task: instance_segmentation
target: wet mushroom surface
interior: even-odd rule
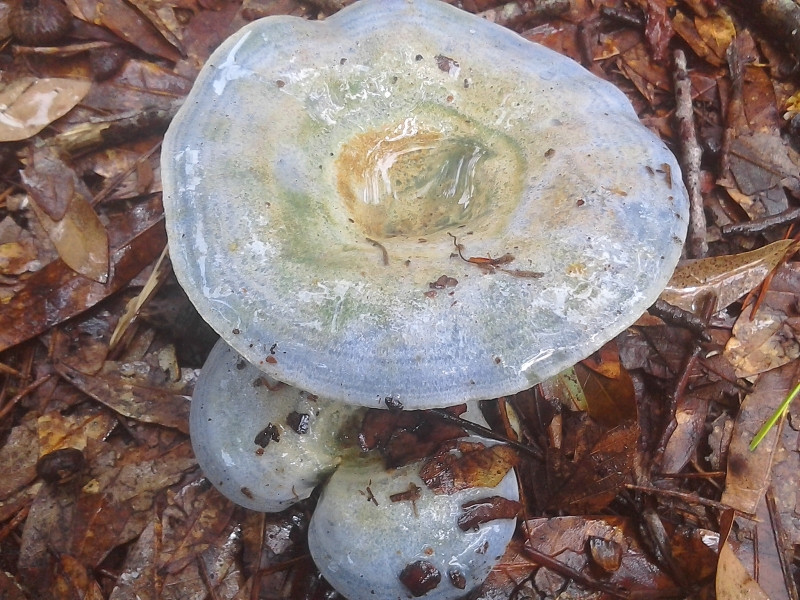
[[[318,23],[285,16],[252,22],[221,45],[208,62],[165,138],[163,156],[164,200],[172,261],[178,278],[203,317],[247,360],[277,379],[319,396],[366,406],[436,407],[516,393],[584,358],[630,324],[656,299],[678,260],[687,225],[687,200],[677,163],[663,142],[641,125],[624,94],[570,60],[477,17],[433,0],[363,0]]]

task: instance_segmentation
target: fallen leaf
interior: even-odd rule
[[[21,174],[23,183],[32,200],[31,207],[37,218],[66,265],[88,278],[103,284],[108,280],[109,262],[108,236],[105,228],[91,204],[91,195],[83,182],[52,148],[46,146],[34,150],[29,154],[28,164]]]
[[[104,595],[98,583],[81,562],[74,557],[63,553],[58,561],[52,589],[53,598],[79,598],[83,600],[104,600]]]
[[[745,194],[750,195],[780,186],[790,187],[797,190],[800,185],[800,156],[779,134],[756,132],[739,135],[731,142],[729,160],[731,171],[740,190]]]
[[[22,423],[12,428],[6,440],[0,449],[0,465],[4,465],[2,478],[0,478],[0,499],[7,498],[35,479],[36,475],[35,467],[39,457],[39,446],[36,433],[36,425],[34,420],[26,420]]]
[[[725,347],[724,355],[733,366],[737,377],[749,377],[781,366],[800,357],[800,317],[790,316],[765,302],[752,317],[750,309],[745,309],[734,324],[731,337]]]
[[[171,392],[163,387],[153,386],[136,374],[128,376],[122,374],[120,364],[107,360],[101,373],[93,376],[84,374],[65,365],[57,365],[56,370],[71,383],[85,393],[121,415],[148,423],[155,423],[188,433],[189,400],[186,396]]]
[[[26,139],[38,133],[54,121],[67,113],[85,97],[91,88],[91,81],[79,79],[22,77],[14,80],[8,85],[0,90],[0,142],[12,142]]]
[[[636,454],[636,446],[638,435],[638,427],[634,425],[626,425],[605,431],[597,442],[592,445],[589,451],[578,455],[575,462],[569,463],[561,459],[558,466],[551,474],[553,480],[549,482],[541,500],[548,509],[573,512],[581,514],[597,512],[604,509],[617,495],[625,484],[632,481]]]
[[[435,494],[451,494],[459,490],[476,487],[496,487],[512,467],[518,464],[519,458],[515,451],[508,446],[498,445],[486,447],[479,443],[477,448],[460,443],[445,443],[443,448],[423,464],[420,470],[420,477]],[[461,451],[459,456],[452,452],[455,447]]]
[[[142,50],[143,52],[175,62],[180,59],[180,54],[136,9],[122,0],[67,0],[67,4],[71,12],[76,16],[88,22],[105,27],[122,39]]]
[[[481,524],[490,522],[496,519],[507,519],[516,518],[522,507],[521,503],[499,496],[492,496],[487,498],[483,498],[465,503],[461,506],[462,512],[457,521],[459,528],[464,531],[478,528]]]
[[[721,600],[771,600],[747,571],[731,547],[730,541],[726,541],[720,550],[716,576],[716,599]]]
[[[621,551],[619,566],[610,572],[603,569],[601,581],[615,589],[623,589],[633,597],[646,596],[648,592],[658,592],[666,596],[679,591],[674,581],[650,557],[650,552],[641,543],[638,528],[633,520],[620,517],[587,518],[575,516],[531,519],[523,523],[526,539],[525,546],[530,552],[526,558],[546,569],[551,559],[591,580],[597,579],[597,568],[588,549],[592,540],[600,540],[617,546]],[[711,532],[696,530],[690,532],[678,530],[669,532],[675,560],[684,570],[684,574],[690,581],[699,583],[713,573],[716,561],[715,551],[702,542],[715,535]]]
[[[754,451],[749,450],[750,442],[764,423],[776,410],[800,378],[800,365],[795,361],[784,366],[761,374],[757,381],[753,392],[747,395],[742,403],[737,416],[729,449],[725,488],[721,500],[725,504],[746,513],[755,514],[771,480],[771,468],[780,443],[780,427],[773,428]]]
[[[732,255],[726,255],[686,261],[682,262],[676,269],[660,297],[664,301],[688,311],[699,311],[699,305],[709,293],[717,297],[714,312],[720,311],[759,285],[793,248],[795,243],[791,240],[780,240],[753,251]]]
[[[576,364],[574,370],[578,382],[581,387],[586,403],[586,410],[591,417],[600,423],[610,427],[620,425],[626,422],[636,420],[636,407],[634,387],[630,376],[626,370],[621,367],[618,354],[614,353],[606,356],[606,360],[597,363],[592,357]]]
[[[37,418],[37,427],[39,446],[39,455],[43,456],[61,448],[73,448],[82,450],[87,446],[87,439],[102,440],[110,433],[117,424],[117,420],[107,411],[98,412],[80,409],[66,415],[58,411],[49,412]]]
[[[148,265],[157,258],[166,243],[166,237],[161,216],[155,221],[141,223],[142,211],[129,211],[127,217],[133,236],[112,250],[111,260],[112,264],[111,277],[107,283],[102,284],[78,274],[60,260],[51,263],[27,279],[24,285],[0,311],[0,351],[38,335],[55,325],[86,310],[120,289]]]

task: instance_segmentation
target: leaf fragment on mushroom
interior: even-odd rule
[[[420,470],[420,476],[429,488],[437,494],[451,494],[459,490],[474,487],[493,487],[499,484],[509,470],[518,464],[519,458],[515,451],[508,446],[498,445],[485,447],[481,444],[472,444],[468,447],[463,443],[446,443],[439,452],[424,463]],[[454,455],[451,451],[456,446],[461,452],[461,456]]]

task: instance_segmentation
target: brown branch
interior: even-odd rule
[[[681,160],[684,179],[689,194],[690,206],[689,229],[687,239],[687,249],[690,257],[697,258],[704,257],[708,250],[706,238],[706,222],[700,184],[700,171],[702,151],[697,138],[692,101],[691,81],[688,75],[685,53],[679,49],[674,52],[674,81],[676,101],[676,109],[675,114],[678,126],[681,149]]]

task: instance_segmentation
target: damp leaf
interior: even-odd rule
[[[796,245],[792,240],[780,240],[753,251],[732,255],[726,255],[686,261],[679,265],[660,297],[664,301],[688,311],[698,310],[703,299],[710,293],[717,297],[715,312],[723,309],[759,285]]]
[[[0,90],[0,142],[10,142],[23,140],[37,134],[54,121],[72,110],[90,91],[91,81],[80,79],[23,77],[13,81]]]

